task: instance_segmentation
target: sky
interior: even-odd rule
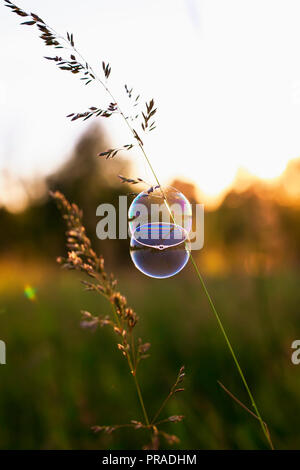
[[[93,66],[101,71],[101,60],[109,61],[112,67],[111,86],[115,95],[121,98],[124,93],[124,82],[133,87],[147,100],[153,97],[158,107],[156,128],[146,142],[147,152],[161,181],[166,183],[177,177],[196,183],[207,196],[215,197],[231,185],[240,169],[262,178],[275,178],[283,172],[288,161],[300,157],[300,2],[296,0],[120,0],[50,0],[41,2],[37,0],[21,0],[17,3],[21,8],[37,13],[51,26],[62,33],[73,31],[78,48]],[[35,28],[19,25],[18,17],[0,4],[0,171],[7,167],[11,173],[27,178],[48,174],[56,169],[70,153],[74,145],[88,125],[80,122],[71,123],[66,118],[67,114],[86,110],[90,106],[102,106],[107,103],[105,93],[97,86],[84,87],[77,77],[61,72],[51,63],[42,58],[51,52],[38,38]],[[131,142],[126,127],[117,117],[103,122],[116,146]],[[150,179],[149,172],[141,155],[134,154],[137,176]]]

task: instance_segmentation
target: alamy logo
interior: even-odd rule
[[[6,363],[6,345],[4,341],[0,340],[0,363],[1,365],[5,365]]]
[[[102,240],[109,239],[125,239],[129,238],[133,235],[136,240],[145,235],[145,227],[150,240],[161,239],[164,227],[168,225],[183,229],[167,231],[169,238],[182,240],[183,232],[189,243],[190,250],[201,250],[204,244],[204,204],[194,204],[193,207],[189,204],[188,210],[185,206],[176,201],[172,204],[156,203],[147,204],[148,200],[143,200],[137,203],[131,205],[128,213],[128,200],[127,196],[119,196],[118,211],[115,206],[109,203],[100,204],[97,208],[96,215],[101,218],[96,227],[96,234],[98,238]]]
[[[291,359],[292,363],[295,365],[299,365],[300,363],[300,340],[296,340],[292,342],[291,348],[295,350],[292,354]]]

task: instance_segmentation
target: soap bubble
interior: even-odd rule
[[[190,255],[190,243],[188,239],[188,235],[192,227],[192,210],[191,205],[185,196],[180,192],[174,188],[170,187],[163,188],[156,186],[140,193],[134,200],[129,209],[129,228],[132,235],[131,239],[130,250],[131,257],[136,267],[142,272],[148,276],[161,279],[170,277],[181,271],[187,263]]]
[[[174,188],[170,187],[161,188],[160,186],[156,186],[140,193],[133,201],[129,208],[129,226],[131,234],[133,234],[137,227],[147,224],[166,223],[171,223],[183,228],[188,234],[192,227],[192,207],[188,200],[181,192]],[[172,216],[169,214],[171,209]]]
[[[187,238],[188,235],[185,229],[173,223],[166,223],[156,222],[158,223],[145,224],[138,227],[134,232],[131,239],[130,250],[131,257],[136,267],[142,272],[148,276],[161,279],[170,277],[178,273],[184,268],[188,261],[190,253],[190,249],[189,242]]]

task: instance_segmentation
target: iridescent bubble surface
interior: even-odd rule
[[[190,253],[189,250],[189,243],[187,239],[187,232],[181,227],[174,224],[164,223],[157,223],[145,224],[137,228],[134,232],[131,239],[130,250],[131,257],[136,267],[147,276],[161,279],[170,277],[178,273],[184,268],[188,261]]]
[[[129,215],[129,226],[131,233],[134,233],[137,227],[147,224],[160,223],[173,223],[180,227],[184,228],[187,233],[190,232],[192,225],[192,208],[187,198],[179,191],[171,187],[160,188],[162,187],[156,187],[149,190],[141,192],[133,201],[129,208],[128,217]]]

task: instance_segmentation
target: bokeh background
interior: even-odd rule
[[[65,253],[63,222],[48,195],[49,189],[59,189],[83,208],[85,225],[97,251],[105,256],[107,269],[116,273],[120,288],[139,315],[138,333],[152,344],[151,357],[142,365],[141,378],[145,399],[151,415],[157,409],[183,363],[187,370],[186,391],[168,405],[167,413],[187,416],[183,423],[166,425],[165,430],[180,436],[180,449],[264,449],[266,445],[257,421],[228,397],[216,382],[220,381],[247,405],[249,401],[191,266],[172,279],[153,280],[136,271],[129,257],[128,241],[111,240],[99,241],[96,237],[96,207],[103,202],[117,203],[119,194],[129,194],[133,188],[121,184],[116,175],[152,178],[138,152],[106,161],[95,156],[109,147],[127,143],[128,135],[119,119],[71,124],[64,116],[107,101],[102,91],[95,87],[84,87],[76,78],[60,72],[41,57],[49,54],[31,28],[18,26],[18,18],[1,5],[0,54],[2,69],[0,83],[0,338],[7,343],[7,364],[0,367],[0,449],[69,449],[140,448],[147,437],[136,431],[119,431],[112,435],[94,435],[90,429],[93,424],[113,424],[141,418],[133,384],[109,329],[92,332],[80,329],[80,309],[106,315],[108,307],[104,300],[82,290],[79,275],[61,271],[54,260]],[[162,181],[181,190],[191,201],[205,204],[205,246],[195,256],[231,338],[262,413],[269,426],[276,449],[299,449],[300,367],[291,363],[291,343],[300,337],[299,307],[300,221],[300,93],[300,31],[298,27],[300,7],[297,1],[229,1],[173,0],[155,1],[118,0],[58,1],[19,0],[22,8],[35,12],[60,31],[73,31],[78,46],[98,69],[103,59],[112,63],[112,86],[122,98],[125,82],[141,92],[146,99],[154,97],[158,106],[157,128],[146,144],[154,166]]]

